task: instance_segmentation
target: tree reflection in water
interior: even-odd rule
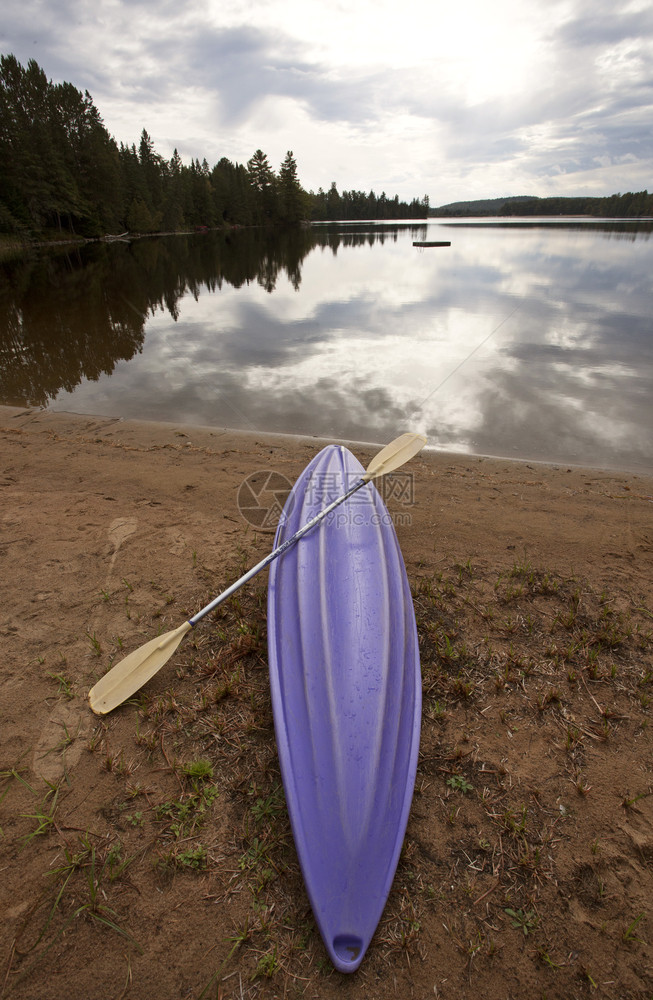
[[[198,298],[202,291],[218,291],[225,282],[236,288],[255,281],[271,293],[283,273],[296,290],[300,288],[302,261],[318,245],[336,253],[341,248],[397,239],[398,224],[375,225],[373,231],[363,224],[284,229],[272,232],[259,229],[204,233],[196,235],[139,239],[132,242],[92,243],[70,249],[36,250],[0,263],[0,404],[43,407],[62,390],[71,391],[84,380],[97,381],[101,375],[110,375],[119,361],[127,361],[142,351],[147,317],[165,309],[177,321],[180,301],[188,293]],[[423,239],[427,227],[411,224],[410,233]]]

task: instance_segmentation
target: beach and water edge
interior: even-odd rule
[[[653,938],[653,743],[649,726],[653,676],[653,475],[423,451],[383,489],[413,590],[422,658],[424,715],[416,791],[403,854],[385,915],[361,970],[345,981],[328,966],[301,882],[280,787],[266,673],[264,573],[206,621],[136,699],[102,720],[90,713],[86,695],[97,679],[129,650],[183,622],[271,549],[274,525],[264,515],[326,441],[0,406],[0,601],[2,740],[0,804],[3,934],[0,974],[6,996],[151,996],[151,982],[166,996],[241,996],[426,996],[463,997],[481,989],[490,999],[537,990],[537,995],[643,997],[653,988],[650,942]],[[349,446],[365,466],[383,443]]]

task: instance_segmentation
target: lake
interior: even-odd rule
[[[33,251],[0,263],[0,403],[113,416],[319,436],[328,439],[385,442],[407,429],[426,432],[431,447],[465,453],[653,472],[653,223],[586,220],[431,220],[427,223],[359,223],[314,225],[295,232],[238,231],[155,238]],[[451,247],[416,248],[413,241],[451,241]]]

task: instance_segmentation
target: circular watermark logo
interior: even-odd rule
[[[250,474],[240,485],[237,496],[237,505],[240,513],[247,522],[259,530],[275,531],[292,487],[292,483],[282,474],[275,471],[264,470]]]

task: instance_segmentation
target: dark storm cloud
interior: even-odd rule
[[[266,97],[284,97],[303,103],[312,118],[326,122],[345,122],[361,128],[372,127],[392,111],[474,127],[477,112],[466,109],[464,102],[425,85],[400,70],[335,72],[328,64],[306,58],[304,45],[282,30],[242,26],[220,29],[193,22],[163,34],[156,28],[166,19],[165,8],[146,0],[128,10],[135,11],[140,23],[121,36],[119,19],[113,23],[113,30],[106,34],[100,8],[63,2],[48,7],[37,28],[21,9],[10,11],[2,33],[12,40],[18,59],[36,58],[52,78],[69,80],[81,89],[89,88],[101,110],[103,94],[149,105],[164,105],[188,86],[215,96],[215,123],[238,127]],[[103,60],[68,43],[72,32],[81,23],[103,48]],[[127,25],[128,11],[121,13]]]
[[[60,2],[44,9],[36,25],[24,7],[13,7],[5,14],[0,32],[0,45],[3,52],[13,51],[22,62],[34,57],[50,77],[68,80],[81,89],[90,89],[102,113],[103,94],[149,105],[164,105],[188,86],[216,96],[216,122],[236,127],[267,97],[287,97],[304,103],[314,117],[326,121],[375,119],[382,111],[375,95],[378,82],[373,75],[357,82],[339,80],[331,74],[328,67],[305,57],[302,46],[284,31],[243,26],[219,30],[194,21],[163,35],[159,29],[168,16],[164,6],[145,0],[121,12],[121,18],[137,17],[131,32],[121,33],[120,17],[112,23],[112,31],[108,32],[102,18],[102,8]],[[97,45],[102,46],[102,59],[69,43],[82,23],[88,39],[96,37]]]
[[[27,3],[4,4],[0,24],[0,50],[4,54],[12,53],[25,65],[29,59],[35,59],[48,75],[56,81],[65,80],[82,89],[102,83],[108,78],[102,68],[104,60],[89,53],[80,52],[73,40],[82,24],[96,25],[96,45],[102,48],[102,56],[106,54],[106,46],[112,44],[112,39],[102,32],[103,23],[97,14],[97,5],[82,1],[78,3],[65,0],[57,0],[53,3],[39,4],[38,17],[35,17],[33,6]]]
[[[301,56],[297,43],[281,32],[241,27],[222,31],[200,32],[189,38],[185,56],[196,69],[202,85],[218,94],[224,118],[229,123],[236,122],[247,116],[253,106],[270,96],[287,97],[306,103],[323,118],[330,119],[337,118],[350,97],[349,88],[327,83],[325,69]]]
[[[379,98],[380,74],[371,73],[355,78],[339,79],[326,64],[305,58],[304,47],[283,31],[242,26],[223,30],[194,27],[173,41],[152,41],[147,43],[147,51],[162,67],[162,78],[156,85],[167,89],[178,85],[183,73],[185,81],[216,95],[220,106],[221,116],[226,124],[239,124],[263,99],[273,96],[291,98],[305,105],[313,117],[323,121],[372,121],[387,111],[387,100]],[[176,80],[174,85],[169,82],[171,66]]]
[[[640,40],[653,34],[653,11],[650,7],[639,11],[622,11],[613,3],[605,3],[601,12],[601,5],[592,3],[583,13],[560,27],[554,34],[555,41],[575,50],[586,47],[611,46],[626,40]]]

